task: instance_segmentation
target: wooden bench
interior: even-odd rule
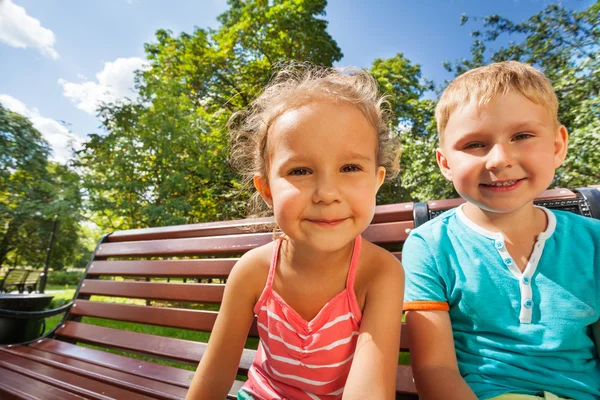
[[[24,269],[19,269],[15,268],[9,270],[0,283],[0,292],[5,292],[7,293],[15,289],[22,293],[24,290],[24,284],[28,275],[31,271]]]
[[[0,399],[68,399],[81,397],[95,399],[179,399],[185,396],[195,368],[206,347],[206,337],[200,338],[203,332],[210,332],[218,312],[216,308],[221,301],[224,283],[182,283],[203,279],[211,282],[226,278],[238,257],[245,252],[272,240],[272,233],[263,227],[266,220],[241,220],[235,221],[176,226],[115,232],[102,238],[94,252],[72,302],[61,309],[30,315],[36,318],[67,310],[62,322],[46,336],[28,344],[0,346]],[[378,206],[372,223],[363,235],[367,239],[390,250],[399,258],[402,244],[410,230],[446,209],[457,205],[461,200],[445,200],[426,203],[409,203]],[[568,209],[591,216],[600,217],[600,192],[590,188],[577,193],[567,190],[547,191],[537,202],[550,207]],[[417,399],[410,365],[397,365],[397,399]],[[254,357],[258,332],[255,324],[250,328],[248,344],[241,359],[238,372],[240,376],[246,375]],[[404,325],[399,352],[409,352],[406,329]],[[121,321],[119,328],[97,325],[107,321]],[[232,399],[243,382],[237,380],[229,393]],[[166,326],[173,331],[152,334],[147,331]],[[123,298],[140,300],[135,305],[118,302]],[[174,361],[177,365],[158,364],[156,360]],[[113,302],[100,302],[97,296],[104,296]],[[258,231],[249,233],[250,227],[258,227]],[[122,278],[143,278],[137,282]],[[179,332],[179,338],[171,337],[175,331]],[[0,309],[0,317],[8,314]]]

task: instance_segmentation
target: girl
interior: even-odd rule
[[[404,281],[403,268],[392,254],[360,238],[373,218],[377,192],[392,161],[390,129],[376,81],[364,71],[309,68],[303,72],[288,67],[280,72],[251,106],[247,113],[234,115],[233,120],[242,122],[233,131],[233,161],[257,190],[256,198],[270,209],[283,235],[273,242],[244,254],[229,275],[220,311],[207,348],[191,384],[187,399],[223,399],[233,383],[248,331],[256,314],[261,341],[246,382],[238,394],[238,399],[392,399],[395,395],[395,381],[400,334]]]

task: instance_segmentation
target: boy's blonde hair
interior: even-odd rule
[[[435,114],[440,141],[442,141],[444,131],[450,117],[455,110],[470,103],[475,103],[480,106],[489,102],[497,96],[504,95],[511,91],[519,93],[531,101],[546,108],[555,121],[556,127],[560,126],[558,119],[558,101],[551,83],[544,74],[528,64],[515,61],[505,61],[491,64],[468,71],[453,80],[444,91],[436,107]]]
[[[280,70],[266,87],[259,97],[255,99],[247,109],[234,114],[229,121],[231,152],[231,165],[244,179],[246,189],[251,189],[254,175],[258,175],[267,178],[268,163],[267,144],[268,131],[278,117],[288,111],[313,102],[324,101],[345,102],[359,108],[377,132],[378,138],[377,164],[386,167],[387,173],[386,178],[397,177],[399,151],[397,151],[396,141],[392,136],[390,124],[391,113],[387,98],[380,93],[377,81],[366,71],[354,68],[331,68],[314,66],[307,64],[292,64]],[[269,213],[256,192],[252,197],[249,206],[250,216],[258,216]]]

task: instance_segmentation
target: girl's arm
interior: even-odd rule
[[[234,381],[247,336],[254,317],[253,308],[256,300],[261,290],[257,272],[257,263],[260,262],[255,255],[248,253],[239,260],[232,270],[227,282],[222,303],[205,352],[200,362],[190,386],[186,399],[224,399],[228,393]]]
[[[343,400],[356,399],[394,399],[400,337],[404,284],[404,272],[396,257],[386,252],[377,262],[377,275],[370,280],[367,290],[360,330],[354,357],[343,395]]]
[[[411,347],[411,364],[418,393],[421,400],[438,399],[476,400],[477,398],[460,374],[457,363],[450,319],[447,311],[409,311],[407,315],[407,325]]]

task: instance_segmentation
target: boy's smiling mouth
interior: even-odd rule
[[[496,191],[508,191],[516,188],[522,181],[527,178],[519,178],[521,179],[507,180],[500,180],[492,182],[486,183],[481,183],[479,186],[489,190]]]

